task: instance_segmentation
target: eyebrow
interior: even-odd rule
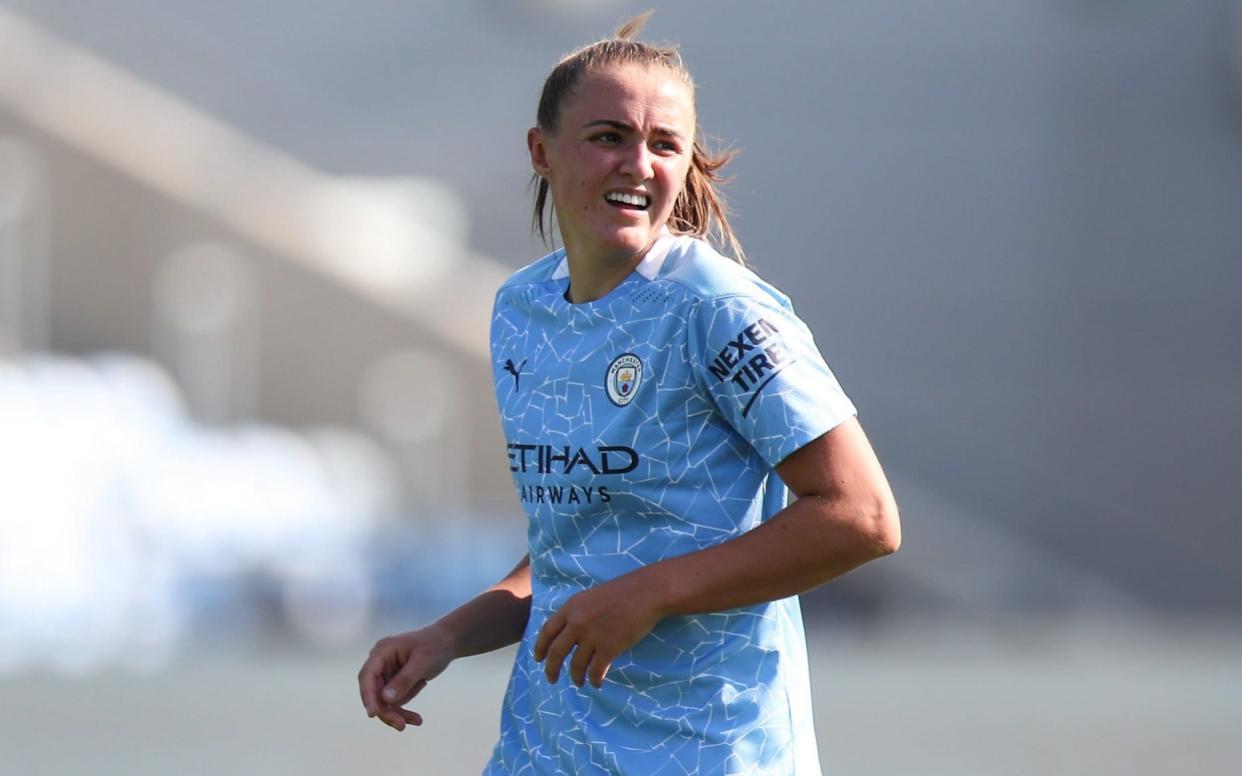
[[[589,129],[598,126],[604,126],[626,131],[635,131],[634,127],[626,122],[609,119],[597,119],[586,124],[583,129]],[[681,140],[682,134],[674,130],[664,127],[655,127],[654,131],[658,134],[672,137]]]

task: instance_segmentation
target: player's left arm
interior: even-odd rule
[[[796,497],[787,507],[750,532],[719,545],[656,563],[575,595],[547,620],[535,645],[535,658],[544,661],[549,681],[556,681],[568,652],[576,647],[569,673],[579,687],[588,678],[598,688],[612,660],[643,637],[664,617],[718,611],[765,602],[801,593],[897,549],[901,540],[899,517],[893,494],[872,448],[857,420],[852,417],[789,455],[775,469]]]

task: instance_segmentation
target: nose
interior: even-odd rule
[[[653,156],[645,143],[637,142],[629,145],[622,158],[619,172],[634,180],[641,181],[650,179],[653,175]]]

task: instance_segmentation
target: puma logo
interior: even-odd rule
[[[514,377],[514,388],[515,392],[519,390],[520,377],[521,371],[527,362],[527,360],[523,360],[520,365],[514,366],[512,359],[506,359],[504,366],[505,371],[509,372]]]

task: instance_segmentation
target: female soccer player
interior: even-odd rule
[[[491,333],[495,389],[518,498],[529,517],[529,553],[501,582],[430,626],[378,641],[358,676],[366,713],[401,731],[422,718],[403,707],[456,658],[521,642],[503,706],[499,740],[484,774],[819,774],[798,594],[898,548],[901,533],[892,493],[850,403],[785,296],[702,240],[710,231],[740,254],[717,189],[723,157],[707,155],[697,140],[694,86],[676,50],[633,41],[641,16],[611,38],[578,50],[561,61],[547,78],[528,145],[537,181],[535,224],[542,233],[548,195],[564,247],[515,273],[497,293]]]

